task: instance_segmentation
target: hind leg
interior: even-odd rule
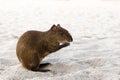
[[[39,72],[49,72],[51,70],[47,69],[32,69],[32,71]]]
[[[49,63],[42,63],[44,64],[40,64],[37,68],[35,67],[34,66],[31,70],[33,71],[40,72],[47,72],[51,70],[47,69],[44,69],[45,67],[49,65]]]
[[[30,59],[31,57],[30,62],[30,64],[29,65],[31,70],[34,71],[39,71],[39,65],[40,61],[38,55],[39,54],[35,54],[31,55]]]
[[[28,69],[33,71],[44,72],[51,71],[47,69],[43,69],[42,67],[39,67],[40,61],[41,61],[38,54],[36,53],[29,53],[29,56],[28,55],[28,54],[27,54],[23,56],[22,57],[22,63],[24,67]],[[27,55],[27,56],[26,57],[26,55]]]
[[[20,57],[22,65],[29,70],[38,70],[39,68],[39,63],[40,61],[37,53],[28,53],[30,54],[26,53],[25,54],[21,54],[21,57]]]
[[[44,68],[52,64],[48,63],[42,63],[38,66],[40,67],[36,70],[37,69],[31,70],[34,71],[45,72],[49,72],[51,70],[47,69]]]
[[[48,66],[52,64],[50,63],[41,63],[39,66],[39,68],[43,68]]]
[[[43,72],[49,72],[51,70],[47,69],[44,68],[52,64],[48,63],[43,63],[39,65],[39,67],[31,69],[32,71]]]
[[[39,64],[41,60],[40,59],[37,55],[35,57],[35,54],[33,58],[34,62],[33,60],[31,64],[30,67],[31,65],[31,69],[32,71],[43,72],[47,72],[51,70],[48,69],[43,69],[47,66],[51,64],[49,63],[45,63]]]

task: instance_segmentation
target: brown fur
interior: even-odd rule
[[[28,70],[39,71],[41,70],[39,66],[39,65],[43,58],[52,53],[53,52],[54,52],[60,49],[69,45],[69,42],[73,41],[73,40],[69,32],[65,29],[61,27],[60,27],[59,23],[57,26],[55,25],[52,26],[51,29],[45,32],[37,31],[28,31],[23,34],[18,41],[16,49],[16,53],[19,60],[25,68],[30,69]],[[61,46],[60,43],[63,43]]]

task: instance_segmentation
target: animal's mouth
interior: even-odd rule
[[[68,42],[68,44],[72,41],[69,41],[65,39],[65,40],[59,43],[60,45],[67,44]]]

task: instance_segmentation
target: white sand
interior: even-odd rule
[[[120,1],[96,0],[43,0],[45,1],[39,0],[0,0],[0,51],[0,80],[120,80]],[[49,29],[52,25],[52,24],[56,24],[58,23],[65,28],[69,30],[69,31],[72,35],[74,39],[74,41],[70,46],[50,55],[43,60],[43,62],[49,62],[53,65],[48,67],[52,72],[43,73],[39,72],[35,72],[29,71],[23,68],[17,59],[15,50],[18,37],[26,31],[31,29],[45,31]]]

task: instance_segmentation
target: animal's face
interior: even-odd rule
[[[55,37],[57,41],[57,42],[62,43],[68,43],[73,41],[73,39],[69,32],[65,29],[63,28],[58,24],[57,26],[55,25],[54,24],[51,28],[52,33],[53,31],[53,35],[55,35]]]

